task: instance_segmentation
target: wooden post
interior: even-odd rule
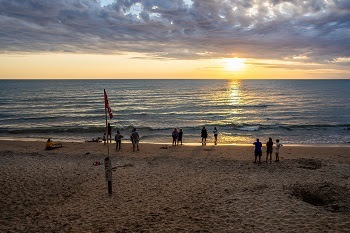
[[[105,160],[105,173],[106,179],[108,186],[108,194],[111,195],[112,193],[112,166],[111,161],[109,157],[106,157]]]

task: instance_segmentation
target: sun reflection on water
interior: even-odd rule
[[[233,107],[231,108],[230,109],[230,114],[231,116],[229,118],[232,124],[235,124],[240,123],[241,119],[240,118],[241,112],[242,110],[238,107],[242,104],[243,100],[242,98],[241,81],[239,80],[231,80],[229,84],[229,90],[228,97],[229,105]]]
[[[231,80],[229,84],[229,99],[232,105],[236,105],[240,104],[240,99],[241,89],[240,91],[241,81],[239,80]]]

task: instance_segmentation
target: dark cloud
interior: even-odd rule
[[[139,52],[146,53],[152,57],[163,57],[173,59],[192,59],[222,57],[233,55],[255,58],[283,58],[297,56],[308,56],[310,61],[317,62],[336,61],[336,58],[342,58],[350,57],[350,4],[348,0],[311,0],[307,1],[297,0],[266,0],[262,1],[250,0],[129,0],[119,0],[109,5],[102,7],[97,0],[0,0],[0,53],[41,52],[107,53]]]

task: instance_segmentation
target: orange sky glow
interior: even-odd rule
[[[177,59],[160,59],[148,58],[147,56],[138,54],[114,55],[72,54],[44,54],[0,55],[0,79],[44,79],[48,78],[61,79],[91,79],[95,78],[114,79],[122,78],[129,79],[134,78],[177,79],[192,78],[215,79],[275,79],[332,78],[343,78],[350,77],[350,71],[334,65],[329,65],[310,63],[302,63],[298,61],[282,60],[254,59],[244,58],[238,68],[230,66],[230,58],[214,59],[181,60]],[[238,65],[234,61],[234,66]],[[231,58],[234,60],[238,58]]]

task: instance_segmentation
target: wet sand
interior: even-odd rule
[[[106,146],[99,143],[76,143],[64,142],[64,147],[51,151],[44,150],[45,142],[15,141],[1,140],[0,145],[0,232],[7,232],[350,232],[350,147],[317,147],[285,146],[280,150],[281,162],[253,164],[253,146],[167,146],[151,144],[141,144],[139,152],[132,152],[131,144],[122,144],[123,150],[116,152],[113,143],[110,148],[113,171],[113,194],[109,197],[105,180],[104,165],[93,166],[93,162],[102,162],[106,156]]]

